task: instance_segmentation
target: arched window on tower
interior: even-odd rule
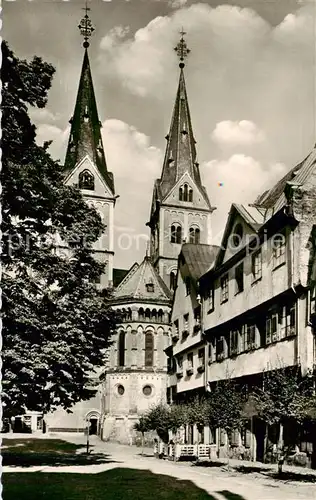
[[[127,321],[131,321],[132,319],[132,312],[131,308],[128,308],[126,312],[126,319]]]
[[[142,308],[140,308],[138,312],[138,317],[140,321],[143,321],[144,319],[144,309]]]
[[[175,290],[176,286],[176,273],[175,271],[171,271],[170,276],[170,281],[169,286],[172,291]]]
[[[189,231],[189,242],[195,244],[199,244],[200,242],[200,229],[197,227],[191,227]]]
[[[181,186],[179,189],[179,200],[182,201],[183,201],[183,189]]]
[[[157,320],[157,310],[155,309],[153,309],[151,313],[152,319],[152,321],[156,322]]]
[[[178,224],[174,224],[171,226],[171,230],[170,239],[171,243],[174,243],[181,244],[182,240],[182,229],[180,225]]]
[[[154,340],[153,333],[151,332],[146,332],[145,335],[145,367],[149,367],[153,366],[154,345]]]
[[[89,170],[83,170],[79,175],[79,189],[94,190],[95,188],[94,176],[93,176]]]
[[[121,367],[125,366],[125,340],[126,334],[124,331],[120,331],[118,338],[118,366]]]
[[[158,322],[161,322],[159,323],[163,322],[163,320],[164,314],[162,309],[159,309],[158,312]]]
[[[151,317],[151,313],[149,308],[148,307],[145,311],[145,320],[148,320],[149,321]]]
[[[183,191],[183,199],[184,201],[188,201],[188,185],[186,184],[184,184]]]
[[[188,201],[191,202],[193,201],[193,191],[190,187],[188,194]]]

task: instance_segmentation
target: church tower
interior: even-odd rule
[[[101,133],[102,124],[99,120],[88,54],[89,39],[94,29],[87,13],[90,9],[86,8],[86,13],[78,27],[84,39],[84,56],[76,102],[73,116],[70,121],[71,129],[65,161],[66,184],[71,185],[76,184],[80,189],[86,202],[97,210],[101,217],[103,223],[106,227],[105,231],[95,244],[94,250],[96,259],[106,265],[100,281],[100,288],[112,286],[113,276],[114,238],[114,209],[116,198],[115,194],[113,174],[108,171],[106,162]]]
[[[211,205],[205,188],[202,184],[197,160],[196,143],[193,133],[184,74],[184,61],[190,51],[184,39],[185,32],[182,31],[180,41],[175,49],[180,59],[180,70],[179,83],[169,133],[166,137],[167,143],[161,178],[157,179],[154,186],[149,226],[151,232],[150,255],[155,268],[170,289],[174,290],[178,256],[183,242],[210,244],[210,223],[211,215],[214,209]]]

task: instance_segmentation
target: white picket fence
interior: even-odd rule
[[[160,442],[155,444],[154,448],[154,452],[155,456],[158,456],[171,459],[176,460],[176,461],[182,458],[186,459],[199,460],[211,460],[217,458],[217,445],[201,444],[197,445],[177,444],[170,444],[168,445]]]

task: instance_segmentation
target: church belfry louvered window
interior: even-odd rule
[[[175,223],[171,227],[170,242],[173,243],[181,244],[182,240],[182,229],[180,225]]]
[[[79,189],[94,190],[95,186],[94,177],[89,170],[85,170],[79,174]]]
[[[200,229],[197,227],[191,227],[189,231],[189,242],[195,244],[199,244],[200,242]]]
[[[191,187],[187,184],[185,183],[184,185],[179,188],[179,201],[186,201],[192,202],[193,200],[193,191]]]

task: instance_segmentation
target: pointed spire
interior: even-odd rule
[[[196,150],[186,89],[184,73],[184,61],[190,51],[184,39],[185,31],[180,31],[181,37],[180,41],[175,49],[180,60],[180,73],[178,89],[174,107],[169,134],[166,136],[167,142],[166,151],[160,185],[163,196],[170,190],[184,173],[188,172],[198,185],[202,187],[201,182],[198,165],[196,159],[197,155]]]
[[[82,160],[87,156],[95,165],[108,186],[114,194],[114,188],[113,175],[107,169],[101,133],[101,123],[99,119],[96,102],[89,60],[88,51],[89,44],[88,40],[94,29],[90,20],[87,14],[88,9],[87,4],[85,8],[86,13],[79,25],[80,32],[84,38],[84,55],[77,97],[73,116],[70,121],[71,125],[71,129],[65,161],[65,169],[68,173]]]

